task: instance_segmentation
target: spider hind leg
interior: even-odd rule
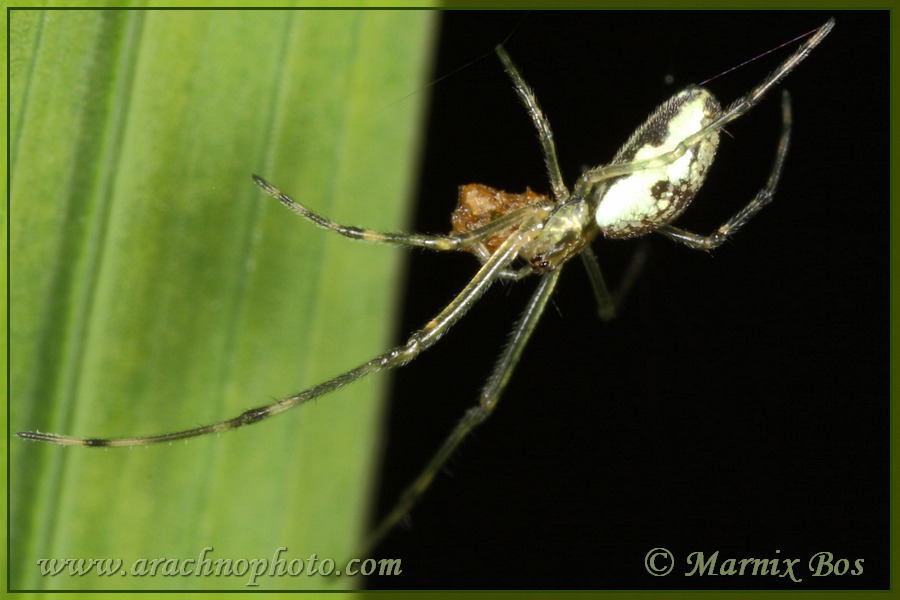
[[[785,90],[782,94],[782,131],[773,166],[766,184],[750,202],[712,233],[705,236],[683,230],[670,225],[666,225],[658,229],[657,232],[696,250],[710,250],[719,246],[742,227],[772,201],[778,183],[782,172],[788,149],[791,130],[791,106],[789,93]]]

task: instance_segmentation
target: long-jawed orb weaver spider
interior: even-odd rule
[[[466,287],[436,316],[410,336],[406,342],[341,375],[293,395],[220,422],[170,433],[143,437],[83,438],[42,432],[18,432],[19,437],[62,445],[101,447],[139,446],[173,441],[234,429],[272,417],[373,373],[405,365],[438,341],[497,279],[520,279],[535,273],[541,278],[479,397],[479,404],[468,410],[434,456],[368,538],[368,548],[375,544],[409,511],[462,440],[490,416],[560,277],[561,267],[578,254],[590,278],[601,316],[612,317],[614,307],[590,244],[598,236],[623,239],[656,232],[695,249],[710,250],[722,244],[772,200],[786,159],[791,125],[791,107],[788,92],[782,94],[782,132],[768,181],[749,203],[708,236],[700,235],[674,227],[671,223],[684,212],[701,187],[715,154],[721,129],[753,108],[821,42],[835,26],[833,18],[816,30],[791,56],[751,91],[723,109],[711,93],[700,87],[689,86],[658,107],[624,144],[610,163],[584,171],[570,191],[562,180],[550,126],[531,91],[502,47],[496,51],[537,130],[553,198],[527,191],[523,194],[509,194],[476,184],[461,187],[459,207],[454,215],[454,231],[448,235],[386,233],[339,224],[306,208],[258,176],[252,178],[266,192],[294,212],[325,229],[353,239],[443,251],[470,251],[483,263]]]

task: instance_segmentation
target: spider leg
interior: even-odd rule
[[[368,536],[364,551],[358,556],[364,556],[400,521],[421,497],[462,440],[476,427],[490,416],[507,384],[524,348],[548,302],[557,282],[562,269],[557,269],[544,275],[512,332],[511,337],[481,392],[478,405],[467,410],[462,418],[417,478],[405,489],[397,503]]]
[[[516,270],[508,269],[502,271],[499,275],[500,278],[507,281],[519,281],[534,273],[530,265],[526,265]]]
[[[322,228],[339,234],[345,237],[375,243],[419,247],[439,251],[455,251],[464,250],[477,245],[511,226],[516,225],[533,212],[532,205],[515,210],[483,226],[470,231],[453,235],[431,235],[412,233],[400,233],[380,232],[368,229],[339,224],[317,213],[297,202],[289,196],[260,177],[253,174],[253,180],[269,195],[278,200],[292,211]],[[546,207],[550,203],[545,203],[541,206]]]
[[[605,281],[596,256],[590,246],[586,245],[580,254],[583,264],[588,275],[595,298],[597,306],[598,316],[603,321],[609,321],[615,317],[616,307]]]
[[[692,137],[693,141],[688,138],[686,146],[688,147],[715,129],[720,129],[730,122],[744,114],[760,102],[767,92],[776,85],[805,59],[809,54],[831,31],[836,23],[832,17],[824,24],[793,54],[789,57],[772,73],[746,95],[734,101],[723,113],[718,119]]]
[[[671,164],[686,153],[692,147],[714,132],[746,113],[762,100],[766,93],[794,69],[830,32],[834,26],[834,19],[829,19],[792,55],[787,59],[771,74],[746,95],[736,100],[711,123],[683,140],[671,151],[652,158],[620,164],[601,166],[583,173],[574,187],[574,195],[586,197],[594,185],[601,181],[629,174],[646,169],[658,168]]]
[[[532,119],[537,130],[551,187],[555,198],[559,203],[569,199],[569,191],[565,185],[559,168],[552,130],[548,121],[539,106],[533,92],[526,83],[503,47],[498,44],[496,51],[513,84],[516,91]]]
[[[791,113],[790,96],[786,90],[782,95],[782,108],[783,122],[782,131],[773,167],[766,184],[746,206],[733,216],[710,235],[704,236],[679,229],[670,225],[666,225],[655,231],[697,250],[710,250],[719,246],[757,214],[761,210],[770,203],[773,197],[782,172],[788,148],[791,128]]]
[[[613,320],[617,315],[618,308],[622,305],[624,299],[630,291],[644,267],[649,253],[649,245],[643,240],[633,254],[620,281],[611,293],[606,283],[595,254],[590,246],[585,246],[580,253],[581,258],[588,275],[597,305],[598,317],[603,321]]]
[[[464,288],[436,317],[410,336],[406,343],[330,380],[267,405],[248,410],[233,418],[207,425],[171,433],[141,437],[103,438],[85,438],[41,432],[17,432],[18,437],[64,445],[103,447],[141,446],[190,438],[234,429],[255,423],[282,413],[311,400],[329,393],[370,374],[405,365],[431,346],[450,329],[482,295],[516,257],[520,249],[540,234],[542,222],[550,211],[542,205],[530,205],[524,215],[521,226],[501,245]]]

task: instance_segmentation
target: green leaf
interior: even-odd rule
[[[296,217],[260,191],[249,178],[255,172],[316,210],[339,221],[392,230],[404,229],[424,94],[417,94],[428,74],[434,13],[422,11],[15,11],[10,12],[11,427],[93,437],[157,434],[221,420],[338,375],[388,348],[403,252],[342,239]],[[377,376],[267,422],[226,434],[131,450],[59,447],[13,439],[10,443],[10,587],[14,589],[343,589],[362,584],[356,577],[263,576],[250,588],[250,576],[164,575],[173,562],[159,562],[156,576],[40,575],[39,559],[120,558],[127,573],[138,559],[198,560],[203,551],[213,561],[272,559],[281,546],[284,561],[332,558],[340,570],[363,535],[377,465],[383,376]]]

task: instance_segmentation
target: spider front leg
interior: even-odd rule
[[[366,376],[405,365],[437,342],[484,293],[516,257],[521,249],[528,244],[540,233],[542,223],[550,211],[545,205],[533,205],[519,210],[520,226],[497,250],[456,297],[436,316],[421,329],[413,333],[403,345],[394,348],[355,368],[322,383],[267,405],[248,410],[235,417],[211,424],[164,434],[136,437],[106,438],[87,438],[34,431],[18,432],[18,437],[62,445],[98,447],[130,447],[170,442],[244,427],[278,415],[309,401],[323,396]]]
[[[348,238],[374,243],[423,248],[438,251],[461,251],[474,247],[504,230],[518,225],[537,210],[543,210],[551,204],[547,202],[527,206],[504,215],[481,227],[454,235],[430,235],[415,233],[402,233],[382,232],[338,223],[313,211],[295,200],[257,175],[252,175],[254,182],[269,195],[276,199],[293,212],[322,228]],[[488,256],[481,262],[486,262]]]
[[[670,225],[661,226],[657,232],[694,249],[703,250],[711,250],[722,244],[727,238],[735,233],[761,210],[770,203],[773,197],[782,172],[789,144],[791,128],[791,106],[789,93],[785,90],[782,94],[782,114],[783,120],[782,131],[773,167],[766,184],[748,204],[710,235],[704,236],[683,230]]]
[[[555,287],[562,269],[557,269],[542,276],[540,283],[514,328],[510,339],[481,392],[478,405],[469,409],[418,477],[406,488],[395,506],[379,523],[369,536],[361,556],[367,555],[390,530],[400,521],[422,496],[462,440],[476,427],[482,423],[490,416],[509,380],[522,352],[549,300]]]

